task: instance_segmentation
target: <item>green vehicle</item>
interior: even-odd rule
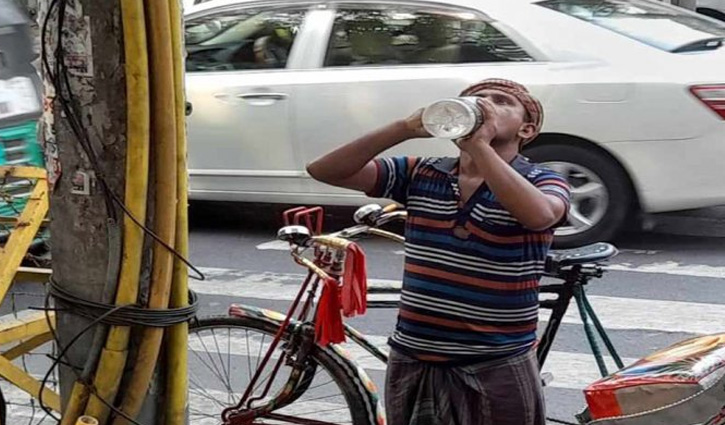
[[[31,21],[25,12],[19,8],[14,0],[0,0],[0,165],[43,166],[43,154],[38,138],[38,121],[42,113],[41,83],[38,71],[32,64],[37,55],[34,51]],[[11,217],[17,215],[24,207],[27,197],[32,189],[32,182],[0,178],[0,217]],[[7,237],[7,232],[0,226],[0,242]]]

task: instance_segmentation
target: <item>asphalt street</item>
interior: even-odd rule
[[[629,231],[615,242],[621,253],[609,262],[607,275],[589,284],[588,291],[593,305],[622,357],[629,362],[681,340],[699,335],[725,331],[725,317],[723,313],[725,278],[725,208],[707,209],[649,217],[646,231]],[[305,270],[292,261],[284,244],[275,240],[281,208],[257,207],[211,203],[194,203],[191,209],[191,260],[208,277],[204,282],[192,281],[192,287],[200,296],[202,316],[225,315],[230,304],[241,303],[284,312],[298,289]],[[600,376],[576,310],[573,306],[565,318],[544,370],[554,376],[546,390],[548,416],[573,421],[573,417],[585,404],[582,389]],[[367,239],[360,242],[367,256],[368,274],[372,285],[398,285],[402,272],[403,253],[401,245],[377,239]],[[369,337],[372,342],[386,350],[386,339],[395,325],[396,313],[394,309],[376,309],[348,322]],[[5,397],[10,400],[9,416],[24,419],[34,415],[33,425],[54,423],[42,417],[37,407],[34,413],[18,390],[2,384]],[[346,346],[382,393],[386,366],[350,343]],[[351,223],[352,209],[327,210],[326,230],[337,230]],[[37,290],[21,285],[14,289],[16,306],[39,305],[42,301]],[[253,349],[234,348],[234,359],[240,360],[234,374],[248,376],[252,365],[248,358]],[[32,360],[34,371],[43,371],[48,359]],[[202,397],[224,393],[210,383]],[[217,402],[209,402],[208,411],[219,410]],[[545,327],[548,315],[541,315],[541,328]],[[9,311],[13,306],[6,302],[2,310]],[[313,408],[319,408],[321,404],[311,401]],[[200,348],[192,341],[192,351]],[[192,398],[200,395],[193,391]]]

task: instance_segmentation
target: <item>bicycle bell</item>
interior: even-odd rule
[[[310,240],[311,234],[308,228],[304,226],[296,225],[292,225],[283,227],[279,230],[277,235],[278,239],[287,242],[300,246],[304,246]]]
[[[434,137],[450,139],[455,140],[469,135],[476,131],[484,122],[483,114],[477,103],[477,97],[469,96],[464,97],[459,97],[443,99],[435,102],[424,109],[422,116],[422,123],[424,128]]]
[[[362,206],[356,210],[353,217],[354,221],[358,224],[365,224],[369,225],[374,223],[376,218],[382,214],[383,209],[380,205],[376,204],[369,204]]]

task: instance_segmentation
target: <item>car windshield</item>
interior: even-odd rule
[[[687,11],[673,6],[645,0],[545,0],[535,4],[569,15],[607,29],[654,47],[673,53],[713,50],[721,47],[725,38],[725,24]]]

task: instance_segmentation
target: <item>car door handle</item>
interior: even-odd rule
[[[237,95],[238,98],[246,100],[282,100],[287,99],[288,95],[284,93],[245,93]]]

